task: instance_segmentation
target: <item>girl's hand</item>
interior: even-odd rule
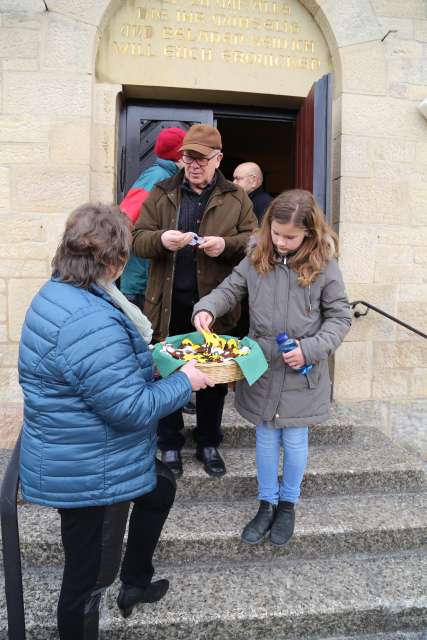
[[[306,364],[305,361],[304,355],[301,348],[298,343],[298,347],[287,353],[282,353],[282,356],[285,363],[292,368],[297,369],[302,367]]]
[[[205,311],[199,311],[194,317],[193,322],[195,327],[197,331],[201,333],[210,331],[210,326],[213,321],[213,316],[209,312]]]

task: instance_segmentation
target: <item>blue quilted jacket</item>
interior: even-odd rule
[[[89,291],[52,279],[44,285],[34,298],[27,313],[20,342],[19,373],[24,395],[24,422],[21,452],[21,479],[23,496],[28,501],[58,508],[73,508],[108,504],[129,500],[152,490],[156,485],[155,462],[157,421],[186,404],[191,398],[191,385],[184,373],[177,373],[164,380],[154,381],[152,358],[147,346],[134,326],[103,290],[95,286]]]

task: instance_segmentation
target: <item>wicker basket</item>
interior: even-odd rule
[[[232,382],[243,379],[244,376],[238,364],[234,360],[231,360],[220,363],[213,362],[209,363],[196,363],[196,367],[201,371],[209,376],[209,377],[215,384]]]

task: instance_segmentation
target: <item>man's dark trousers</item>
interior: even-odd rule
[[[213,387],[209,387],[196,392],[196,409],[197,425],[192,434],[198,449],[219,446],[222,440],[221,424],[225,397],[227,393],[227,384],[218,384]],[[158,426],[158,446],[161,451],[174,450],[180,450],[183,446],[185,439],[182,432],[184,425],[181,409],[160,420]],[[193,304],[188,304],[184,296],[180,297],[176,292],[172,302],[172,313],[169,331],[170,336],[196,331],[191,323]]]

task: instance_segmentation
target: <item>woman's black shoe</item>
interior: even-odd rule
[[[169,586],[169,581],[166,579],[162,579],[151,583],[147,587],[143,588],[122,584],[117,600],[117,604],[123,617],[126,618],[130,616],[135,605],[140,602],[145,603],[153,603],[159,601],[167,593]]]
[[[290,503],[279,501],[273,525],[271,529],[270,538],[271,543],[276,546],[283,546],[287,544],[293,535],[295,520],[295,513],[293,507],[289,507]]]
[[[243,541],[249,544],[257,544],[263,539],[270,529],[273,523],[275,515],[275,505],[267,501],[261,500],[257,514],[245,527],[241,535]]]

